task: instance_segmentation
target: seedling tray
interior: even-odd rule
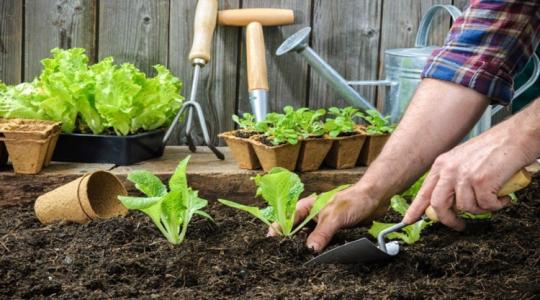
[[[61,133],[58,142],[53,158],[54,161],[71,162],[100,163],[109,163],[119,165],[130,165],[145,160],[162,156],[165,146],[162,142],[165,132],[166,131],[162,129],[152,131],[128,136],[99,135],[85,134],[71,134]]]

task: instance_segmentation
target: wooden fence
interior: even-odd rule
[[[184,81],[183,95],[190,95],[192,68],[187,58],[191,45],[195,0],[0,0],[0,80],[10,83],[32,80],[41,70],[40,60],[48,56],[51,48],[84,47],[93,61],[112,55],[116,62],[132,62],[147,73],[152,73],[152,65],[160,63],[167,66]],[[315,50],[347,79],[378,79],[382,77],[382,55],[386,48],[412,47],[420,18],[429,7],[435,4],[453,4],[462,8],[469,2],[465,0],[220,0],[220,9],[263,7],[295,9],[296,25],[265,28],[270,89],[270,110],[279,110],[285,105],[320,107],[346,104],[296,53],[278,57],[274,55],[276,49],[289,35],[306,26],[313,27],[310,43]],[[198,98],[205,110],[208,125],[216,143],[216,133],[233,128],[231,114],[249,111],[246,77],[245,45],[242,28],[217,28],[213,51],[212,63],[203,70]],[[450,18],[440,16],[433,28],[432,43],[442,43],[450,24]],[[358,92],[374,103],[379,93],[373,87],[361,87]],[[173,143],[182,142],[178,133]]]

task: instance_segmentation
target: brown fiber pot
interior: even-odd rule
[[[355,167],[357,161],[361,150],[367,136],[362,133],[358,133],[350,136],[339,137],[333,138],[328,137],[328,139],[332,140],[333,144],[329,152],[324,161],[326,165],[336,169],[344,169],[351,168]]]
[[[60,130],[59,123],[50,121],[32,120],[24,120],[14,119],[3,123],[0,131],[4,136],[2,139],[5,143],[7,150],[15,172],[21,174],[36,174],[40,172],[44,165],[48,164],[52,155],[58,136]],[[55,142],[53,146],[51,142]]]
[[[367,136],[366,142],[365,142],[360,155],[357,165],[368,166],[376,159],[381,152],[384,146],[390,137],[390,133],[385,135],[377,135]]]
[[[125,188],[118,178],[109,172],[101,171],[87,174],[69,183],[38,197],[35,203],[34,208],[35,213],[40,222],[44,224],[48,224],[60,221],[71,221],[79,223],[85,223],[95,219],[104,219],[126,215],[128,210],[118,199],[117,197],[121,195],[126,196],[127,192]]]
[[[249,139],[237,137],[235,134],[238,131],[228,131],[230,132],[225,132],[218,135],[219,137],[224,139],[232,154],[239,167],[239,168],[253,170],[260,169],[261,167],[260,163],[254,150],[252,144]]]
[[[284,144],[276,146],[269,146],[264,144],[259,141],[257,137],[255,137],[250,139],[258,159],[261,164],[264,171],[270,171],[274,167],[281,167],[292,171],[295,169],[300,150],[301,142],[294,145],[290,144]]]
[[[314,171],[319,169],[325,158],[332,147],[333,140],[322,138],[309,138],[302,141],[299,155],[296,167],[296,170],[301,172]]]

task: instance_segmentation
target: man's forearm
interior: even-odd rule
[[[437,156],[458,144],[474,125],[481,116],[488,104],[488,98],[470,89],[452,83],[431,79],[424,79],[418,88],[409,106],[398,127],[389,140],[377,160],[373,162],[359,182],[353,187],[359,191],[366,194],[375,201],[386,201],[393,195],[400,192],[406,188],[427,170]]]
[[[538,98],[523,110],[511,118],[500,124],[508,129],[511,136],[515,138],[514,144],[522,149],[527,163],[530,163],[540,156],[540,98]]]

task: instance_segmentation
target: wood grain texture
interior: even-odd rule
[[[22,79],[22,59],[23,17],[23,2],[19,0],[2,0],[0,3],[0,80],[8,84],[14,84],[19,83]]]
[[[263,27],[266,50],[266,57],[268,73],[269,89],[269,111],[281,111],[284,106],[288,105],[292,105],[296,107],[305,106],[307,102],[308,74],[308,67],[306,62],[300,56],[293,54],[276,57],[275,52],[285,39],[300,29],[310,25],[311,13],[311,6],[312,4],[310,0],[251,0],[247,1],[243,1],[243,8],[273,8],[292,9],[295,13],[295,24],[291,25],[270,27]],[[246,73],[245,34],[242,38],[240,73],[238,97],[238,113],[251,112],[249,101]]]
[[[214,144],[219,144],[217,134],[231,129],[234,127],[231,117],[235,112],[236,108],[238,59],[240,29],[232,27],[221,27],[217,26],[212,45],[212,56],[209,64],[202,70],[198,86],[197,99],[203,108],[206,119],[206,123]],[[188,59],[189,52],[193,38],[193,22],[197,0],[171,0],[170,21],[169,66],[173,73],[181,78],[184,82],[183,95],[188,99],[191,91],[193,68]],[[185,144],[183,134],[184,124],[180,124],[169,144]],[[228,9],[239,8],[240,0],[219,0],[219,9]],[[202,135],[197,124],[194,128],[193,135],[197,144],[203,144]]]
[[[89,56],[93,61],[95,57],[96,1],[90,0],[26,0],[25,5],[25,34],[24,79],[27,81],[31,80],[40,73],[42,68],[40,60],[50,56],[50,50],[55,47],[64,48],[82,47],[86,49]]]
[[[469,6],[470,0],[453,0],[453,4],[462,10],[464,10]]]
[[[377,63],[379,42],[381,34],[380,26],[382,1],[350,0],[337,1],[315,0],[312,39],[312,48],[347,80],[373,80],[377,78]],[[314,70],[310,70],[310,82],[309,105],[314,108],[336,106],[349,106],[331,87],[327,81],[318,75]],[[361,95],[369,101],[375,104],[375,87],[362,87],[357,89]]]
[[[150,75],[156,74],[151,66],[158,64],[168,65],[169,4],[169,0],[155,0],[151,1],[141,0],[101,0],[99,10],[99,46],[98,55],[99,59],[112,55],[116,63],[131,62],[143,71]]]

